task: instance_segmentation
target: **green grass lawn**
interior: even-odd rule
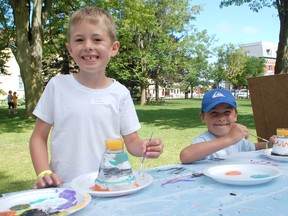
[[[185,146],[189,145],[194,138],[199,134],[203,132],[207,128],[200,121],[199,115],[201,104],[201,99],[175,99],[171,100],[166,100],[166,105],[155,105],[143,106],[135,105],[142,127],[139,131],[140,136],[144,138],[149,138],[152,132],[154,132],[154,138],[158,137],[162,139],[165,146],[164,151],[160,158],[156,159],[149,159],[145,160],[144,168],[148,168],[167,164],[180,163],[179,158],[179,153]],[[30,157],[28,143],[35,121],[34,119],[29,119],[25,117],[25,111],[24,107],[19,107],[18,114],[8,114],[7,107],[1,106],[0,111],[0,193],[4,193],[22,190],[31,189],[36,177]],[[252,134],[256,134],[251,104],[250,100],[238,100],[238,122],[247,126]],[[131,165],[133,169],[138,169],[140,165],[141,159],[129,155]],[[256,142],[256,139],[251,137],[251,141]]]

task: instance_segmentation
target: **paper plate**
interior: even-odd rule
[[[24,191],[20,192],[0,198],[0,215],[4,215],[4,214],[9,212],[16,211],[16,215],[42,215],[45,213],[50,215],[58,213],[62,215],[68,215],[78,211],[88,205],[91,200],[91,196],[87,193],[78,192],[72,189],[58,188],[47,188],[45,189],[41,189]]]
[[[94,180],[98,177],[98,172],[94,172],[83,175],[77,177],[71,181],[71,187],[75,189],[83,192],[88,193],[93,196],[104,197],[111,197],[122,196],[134,193],[150,185],[153,181],[153,177],[150,175],[146,173],[142,172],[138,175],[138,171],[133,171],[134,176],[135,175],[137,183],[139,184],[139,187],[128,190],[116,191],[95,191],[91,189],[90,188],[95,185],[94,184]]]
[[[204,170],[203,173],[207,176],[219,182],[228,184],[237,185],[252,185],[261,184],[269,181],[281,175],[282,174],[278,169],[271,167],[263,165],[244,164],[242,165],[224,165],[211,167]]]
[[[267,149],[269,150],[265,150],[263,153],[263,155],[267,156],[269,158],[277,161],[281,161],[288,162],[288,156],[281,156],[271,155],[272,149]]]

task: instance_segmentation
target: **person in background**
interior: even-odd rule
[[[13,95],[13,100],[14,110],[14,114],[17,114],[18,100],[17,92],[14,92]]]
[[[13,91],[9,90],[7,99],[8,101],[8,111],[10,115],[11,113],[11,107],[14,111],[14,107],[13,98],[12,92]]]
[[[215,159],[224,158],[229,155],[244,151],[251,151],[266,148],[267,142],[261,142],[254,144],[248,140],[249,132],[246,126],[236,123],[238,114],[237,109],[237,105],[234,96],[228,91],[224,89],[215,89],[206,93],[203,98],[200,116],[202,122],[206,124],[208,130],[201,134],[192,141],[192,144],[184,148],[180,153],[180,161],[185,164],[204,159]]]
[[[115,57],[121,44],[117,41],[115,23],[108,13],[97,7],[86,7],[76,11],[72,16],[69,23],[67,49],[79,68],[79,72],[75,74],[56,76],[49,81],[33,113],[37,117],[36,124],[30,139],[30,151],[33,164],[38,178],[33,188],[41,188],[53,186],[58,186],[63,183],[67,183],[77,176],[92,172],[98,171],[102,155],[105,150],[105,139],[123,137],[127,150],[131,155],[139,157],[155,158],[159,157],[163,150],[163,144],[161,139],[157,138],[150,140],[140,138],[137,132],[141,127],[129,90],[117,81],[105,75],[105,71],[111,57]],[[50,142],[51,156],[48,155],[47,141],[52,127]]]

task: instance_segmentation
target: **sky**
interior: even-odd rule
[[[218,40],[217,45],[227,44],[231,43],[235,45],[251,43],[264,41],[278,44],[279,32],[279,26],[280,24],[276,8],[263,8],[258,12],[254,12],[250,10],[247,4],[240,6],[232,6],[221,8],[219,7],[221,0],[191,0],[192,5],[203,5],[203,10],[198,16],[197,14],[195,25],[199,31],[207,29],[208,35],[214,35]]]

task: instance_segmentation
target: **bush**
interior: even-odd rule
[[[24,106],[25,104],[25,99],[24,98],[20,98],[19,100],[18,98],[18,106]]]

